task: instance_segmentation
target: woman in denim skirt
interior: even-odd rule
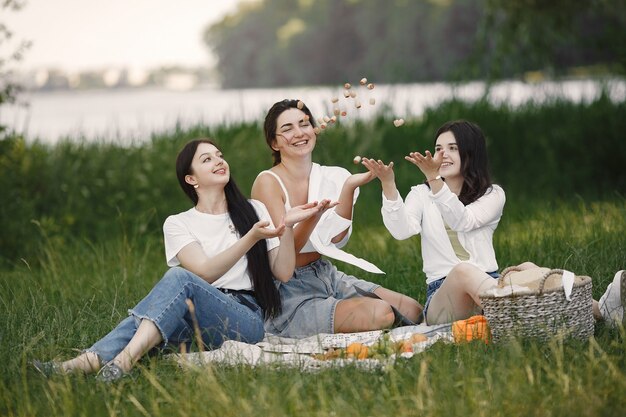
[[[197,337],[194,330],[196,324],[203,342],[209,349],[219,347],[225,340],[232,339],[254,344],[264,337],[264,319],[276,316],[281,312],[280,298],[273,280],[288,281],[292,275],[295,265],[293,225],[314,215],[321,209],[315,203],[293,207],[275,227],[264,205],[258,201],[245,199],[231,176],[229,166],[218,147],[209,139],[199,139],[187,143],[178,155],[176,163],[177,176],[181,187],[194,204],[189,210],[167,218],[163,226],[167,264],[171,267],[145,298],[129,311],[129,316],[108,334],[76,358],[63,362],[46,362],[34,361],[35,368],[46,375],[79,371],[87,373],[99,371],[97,378],[104,381],[113,381],[125,375],[143,354],[154,348],[189,342]]]
[[[272,168],[259,174],[252,187],[252,196],[265,204],[274,222],[279,221],[292,206],[316,202],[323,208],[316,215],[298,223],[294,228],[296,269],[290,281],[278,283],[283,309],[282,314],[266,319],[266,332],[289,337],[305,337],[320,333],[336,333],[375,330],[390,327],[399,319],[414,323],[421,314],[421,305],[411,298],[367,281],[343,273],[334,266],[330,259],[346,262],[373,273],[383,273],[376,266],[341,249],[347,242],[351,233],[353,209],[360,188],[376,177],[368,172],[352,175],[342,167],[320,165],[312,161],[312,154],[317,142],[315,122],[308,107],[301,100],[284,100],[274,104],[268,112],[264,122],[265,139],[273,154],[274,163]]]

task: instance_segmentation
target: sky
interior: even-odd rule
[[[70,72],[108,68],[122,68],[145,70],[167,65],[197,66],[214,64],[213,56],[202,41],[202,32],[210,23],[218,21],[225,15],[236,10],[239,0],[26,0],[26,4],[20,11],[0,10],[0,23],[4,23],[14,34],[14,39],[31,41],[32,45],[18,65],[18,69],[26,71],[52,67]]]

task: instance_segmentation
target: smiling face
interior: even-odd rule
[[[305,116],[304,112],[296,108],[289,108],[280,114],[276,121],[276,134],[272,146],[273,150],[280,152],[282,158],[290,156],[306,155],[312,153],[316,142],[316,136],[311,123]]]
[[[221,185],[222,189],[227,184],[230,178],[230,172],[228,163],[223,158],[221,151],[211,143],[200,143],[197,148],[191,164],[191,174],[185,175],[185,181],[193,186],[198,185],[198,189],[210,187],[216,185]]]
[[[436,141],[435,150],[437,152],[442,151],[443,161],[438,174],[447,179],[451,179],[457,177],[462,177],[461,170],[461,159],[457,142],[454,134],[450,131],[446,131],[438,136]]]

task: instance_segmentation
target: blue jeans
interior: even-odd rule
[[[237,340],[248,343],[258,343],[264,336],[263,313],[256,300],[252,295],[237,293],[224,293],[196,275],[180,267],[174,267],[169,270],[145,298],[129,311],[129,316],[114,329],[86,351],[96,353],[103,364],[110,361],[124,349],[134,335],[142,319],[147,319],[154,323],[161,334],[163,341],[159,347],[163,348],[170,344],[185,343],[195,339],[192,319],[185,299],[191,299],[195,308],[195,315],[201,332],[203,343],[209,348],[217,348],[226,340]]]

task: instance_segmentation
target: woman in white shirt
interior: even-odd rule
[[[208,348],[218,348],[227,338],[255,344],[264,337],[264,319],[280,314],[281,302],[273,280],[288,281],[295,267],[293,225],[315,214],[321,208],[314,203],[292,208],[274,226],[263,203],[245,198],[230,175],[229,166],[221,152],[211,140],[201,139],[188,142],[178,155],[176,165],[177,176],[181,187],[195,205],[185,212],[168,217],[163,226],[167,263],[171,267],[145,298],[129,311],[129,316],[108,334],[76,358],[63,362],[33,362],[34,367],[45,375],[81,371],[86,373],[99,371],[97,378],[108,383],[123,377],[143,354],[153,348],[189,342],[199,337]]]
[[[381,210],[385,226],[395,238],[401,240],[420,234],[422,241],[423,270],[426,276],[427,298],[424,308],[424,314],[427,324],[445,323],[467,318],[482,311],[479,294],[496,284],[495,278],[499,277],[492,236],[501,218],[506,196],[500,186],[491,183],[484,135],[478,126],[467,121],[459,120],[446,123],[436,132],[435,154],[412,152],[404,158],[417,166],[426,177],[425,183],[412,187],[404,202],[397,191],[392,162],[387,165],[379,160],[363,158],[361,163],[381,180],[383,191],[383,205]],[[624,306],[626,298],[626,272],[618,271],[599,302],[593,301],[593,314],[596,319],[615,324],[624,320]],[[520,270],[538,268],[533,262],[526,262],[515,267]]]
[[[466,121],[453,121],[443,125],[436,133],[435,154],[412,152],[405,159],[417,166],[426,177],[425,183],[412,187],[404,202],[396,188],[392,162],[387,165],[379,160],[363,158],[361,163],[380,179],[383,190],[383,203],[382,212],[384,224],[396,239],[405,239],[421,233],[423,266],[427,285],[427,297],[424,314],[428,324],[434,324],[467,318],[480,308],[478,293],[488,287],[494,285],[498,267],[493,246],[492,236],[500,220],[505,202],[505,194],[501,187],[491,183],[484,135],[478,126]],[[533,264],[521,264],[523,269]]]
[[[269,170],[261,172],[252,187],[252,196],[265,204],[274,222],[278,222],[291,206],[318,201],[323,208],[317,215],[298,223],[294,228],[296,269],[290,281],[278,283],[283,309],[281,314],[266,321],[266,332],[291,337],[303,337],[321,333],[332,333],[366,331],[390,327],[399,319],[418,320],[422,307],[413,299],[370,282],[345,274],[337,269],[328,258],[344,261],[373,273],[383,273],[376,266],[341,249],[347,242],[351,233],[353,208],[360,186],[367,184],[375,177],[368,172],[351,175],[345,168],[319,165],[312,161],[312,154],[316,144],[313,116],[305,104],[297,100],[284,100],[274,104],[267,113],[264,124],[265,139],[274,156],[274,166]]]

